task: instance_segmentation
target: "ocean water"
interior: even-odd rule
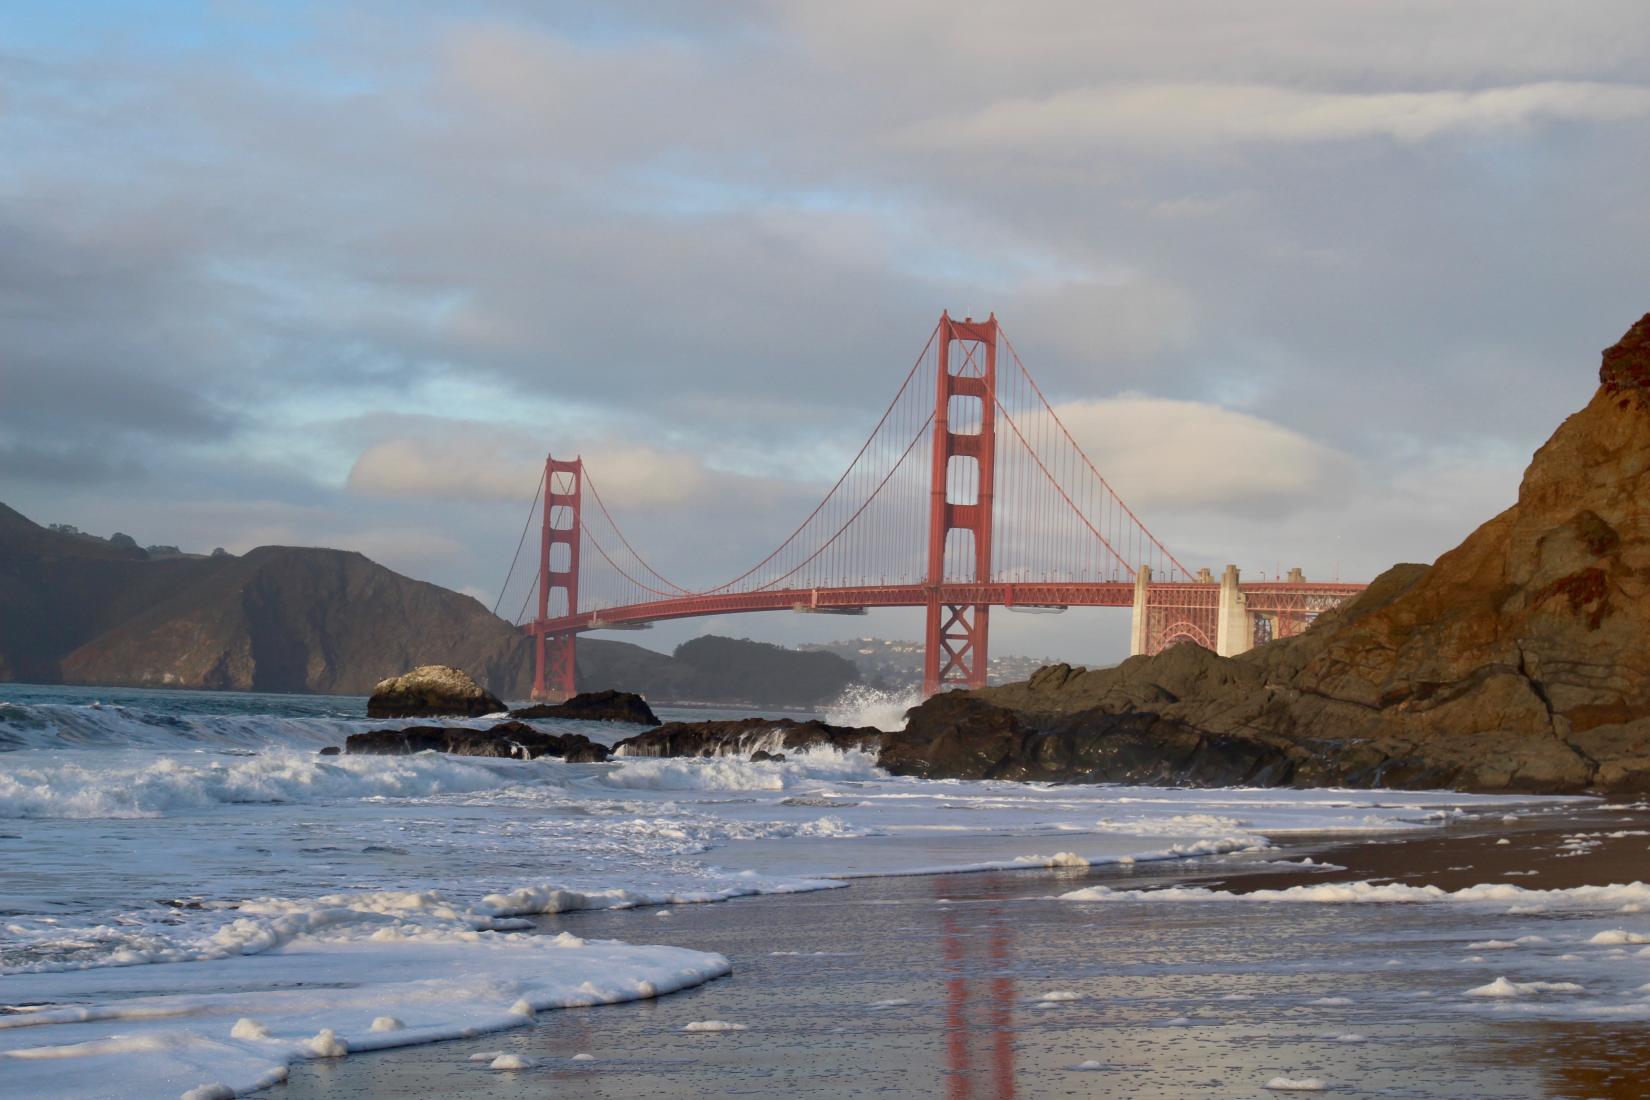
[[[543,1010],[655,997],[727,974],[732,964],[721,952],[535,933],[534,916],[571,911],[710,903],[746,896],[847,889],[856,878],[942,872],[1065,869],[1261,850],[1291,835],[1424,829],[1472,815],[1507,813],[1510,801],[1445,793],[1171,789],[912,780],[885,775],[866,754],[815,750],[775,764],[744,759],[624,759],[592,764],[441,757],[321,757],[316,750],[365,727],[364,699],[48,688],[0,685],[0,1096],[232,1096],[282,1080],[293,1061],[519,1027]],[[833,719],[895,723],[899,707],[864,696],[834,708]],[[608,743],[635,731],[614,725],[544,722],[547,731],[576,730]],[[1069,904],[1120,904],[1098,892]]]

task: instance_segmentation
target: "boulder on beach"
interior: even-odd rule
[[[367,714],[370,718],[423,717],[448,715],[477,716],[501,712],[506,709],[503,703],[462,670],[444,665],[424,665],[400,675],[378,681],[368,701]]]
[[[534,759],[544,756],[560,757],[567,763],[600,762],[608,759],[609,749],[578,734],[548,734],[519,721],[507,721],[483,730],[461,727],[421,726],[367,731],[348,735],[344,750],[350,754],[400,755],[431,751],[470,756],[522,759]]]
[[[958,778],[1069,782],[1105,782],[1191,786],[1268,786],[1290,782],[1298,767],[1287,747],[1258,738],[1204,732],[1147,710],[1124,709],[1114,714],[1091,708],[1068,717],[1026,713],[957,691],[934,697],[914,711],[903,730],[884,734],[878,765],[893,773],[928,778]]]
[[[639,694],[614,690],[579,693],[564,702],[553,704],[538,704],[512,711],[512,716],[519,719],[565,719],[614,722],[653,726],[660,725],[659,720],[643,698]]]

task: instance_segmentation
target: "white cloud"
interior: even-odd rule
[[[1075,279],[1051,286],[1029,289],[1006,304],[1003,313],[1005,329],[1016,343],[1053,349],[1074,363],[1135,363],[1188,346],[1196,332],[1196,304],[1185,288],[1174,282],[1141,274],[1129,274],[1110,279]]]
[[[345,485],[359,496],[415,499],[484,500],[519,503],[529,499],[543,471],[543,459],[531,451],[533,443],[510,433],[467,425],[430,430],[429,435],[386,438],[366,448],[352,466]],[[770,484],[763,480],[711,469],[698,454],[618,441],[605,441],[579,446],[572,442],[557,448],[557,456],[583,458],[590,479],[607,505],[617,508],[666,508],[692,504],[718,497],[746,497]]]
[[[413,438],[394,438],[373,444],[360,455],[348,474],[347,485],[352,492],[367,496],[510,500],[523,498],[536,482],[543,465],[515,456],[475,449],[466,441],[455,440],[446,444]]]
[[[1650,87],[1634,84],[1553,81],[1470,90],[1387,91],[1370,93],[1312,91],[1259,83],[1147,82],[1071,88],[1044,97],[1003,100],[970,114],[925,122],[906,131],[903,139],[913,146],[970,151],[985,147],[1039,151],[1051,156],[1080,155],[1107,146],[1193,151],[1220,144],[1312,142],[1373,138],[1420,141],[1449,132],[1511,131],[1562,120],[1608,122],[1650,116]]]
[[[1110,400],[1067,402],[1056,407],[1057,414],[1115,490],[1151,525],[1150,509],[1196,507],[1224,511],[1296,508],[1320,497],[1351,474],[1352,460],[1346,455],[1283,426],[1252,415],[1201,402],[1126,396]],[[1030,435],[1036,427],[1020,425]]]

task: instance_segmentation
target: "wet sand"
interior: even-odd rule
[[[1490,814],[1420,833],[1378,835],[1349,842],[1343,837],[1299,837],[1290,847],[1303,850],[1322,863],[1340,865],[1346,869],[1331,876],[1338,881],[1390,881],[1455,890],[1482,883],[1507,882],[1532,888],[1561,889],[1650,879],[1650,836],[1637,834],[1650,831],[1650,811],[1643,806],[1610,805],[1518,816],[1508,822]],[[1277,870],[1246,865],[1241,877],[1230,882],[1233,890],[1284,888],[1323,878],[1310,870]],[[1178,876],[1188,884],[1209,885],[1221,876],[1192,872]]]
[[[1333,1096],[1428,1098],[1639,1098],[1650,1092],[1650,1023],[1565,1021],[1510,1015],[1460,994],[1520,962],[1471,952],[1472,943],[1528,920],[1461,906],[1198,903],[1073,903],[1055,895],[1095,884],[1127,888],[1186,883],[1240,892],[1313,883],[1382,880],[1452,889],[1498,881],[1547,890],[1650,879],[1650,813],[1639,807],[1573,809],[1516,818],[1478,817],[1424,833],[1359,839],[1302,837],[1269,852],[1165,864],[857,880],[844,890],[698,906],[566,914],[542,920],[545,930],[720,951],[735,963],[732,977],[653,1002],[542,1014],[533,1027],[465,1040],[294,1066],[290,1082],[266,1094],[284,1100],[397,1097],[659,1096],[1208,1097],[1285,1096],[1267,1083],[1316,1079]],[[494,1050],[534,1059],[533,1069],[500,1073],[468,1058]],[[745,1030],[687,1033],[685,1024],[711,1019],[741,1024]],[[1278,864],[1307,854],[1344,871]],[[1650,960],[1627,955],[1620,966],[1638,967],[1650,982]]]

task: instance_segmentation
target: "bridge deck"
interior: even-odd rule
[[[936,597],[940,604],[1016,607],[1132,607],[1136,585],[1131,581],[950,583],[936,587],[921,584],[763,590],[758,592],[698,594],[583,612],[531,622],[522,627],[529,634],[559,635],[682,618],[767,611],[845,611],[876,607],[923,607]],[[1300,611],[1313,598],[1340,601],[1363,590],[1363,584],[1286,582],[1245,582],[1241,586],[1251,612]],[[1183,582],[1153,582],[1149,602],[1156,607],[1212,605],[1220,591],[1220,583]]]

